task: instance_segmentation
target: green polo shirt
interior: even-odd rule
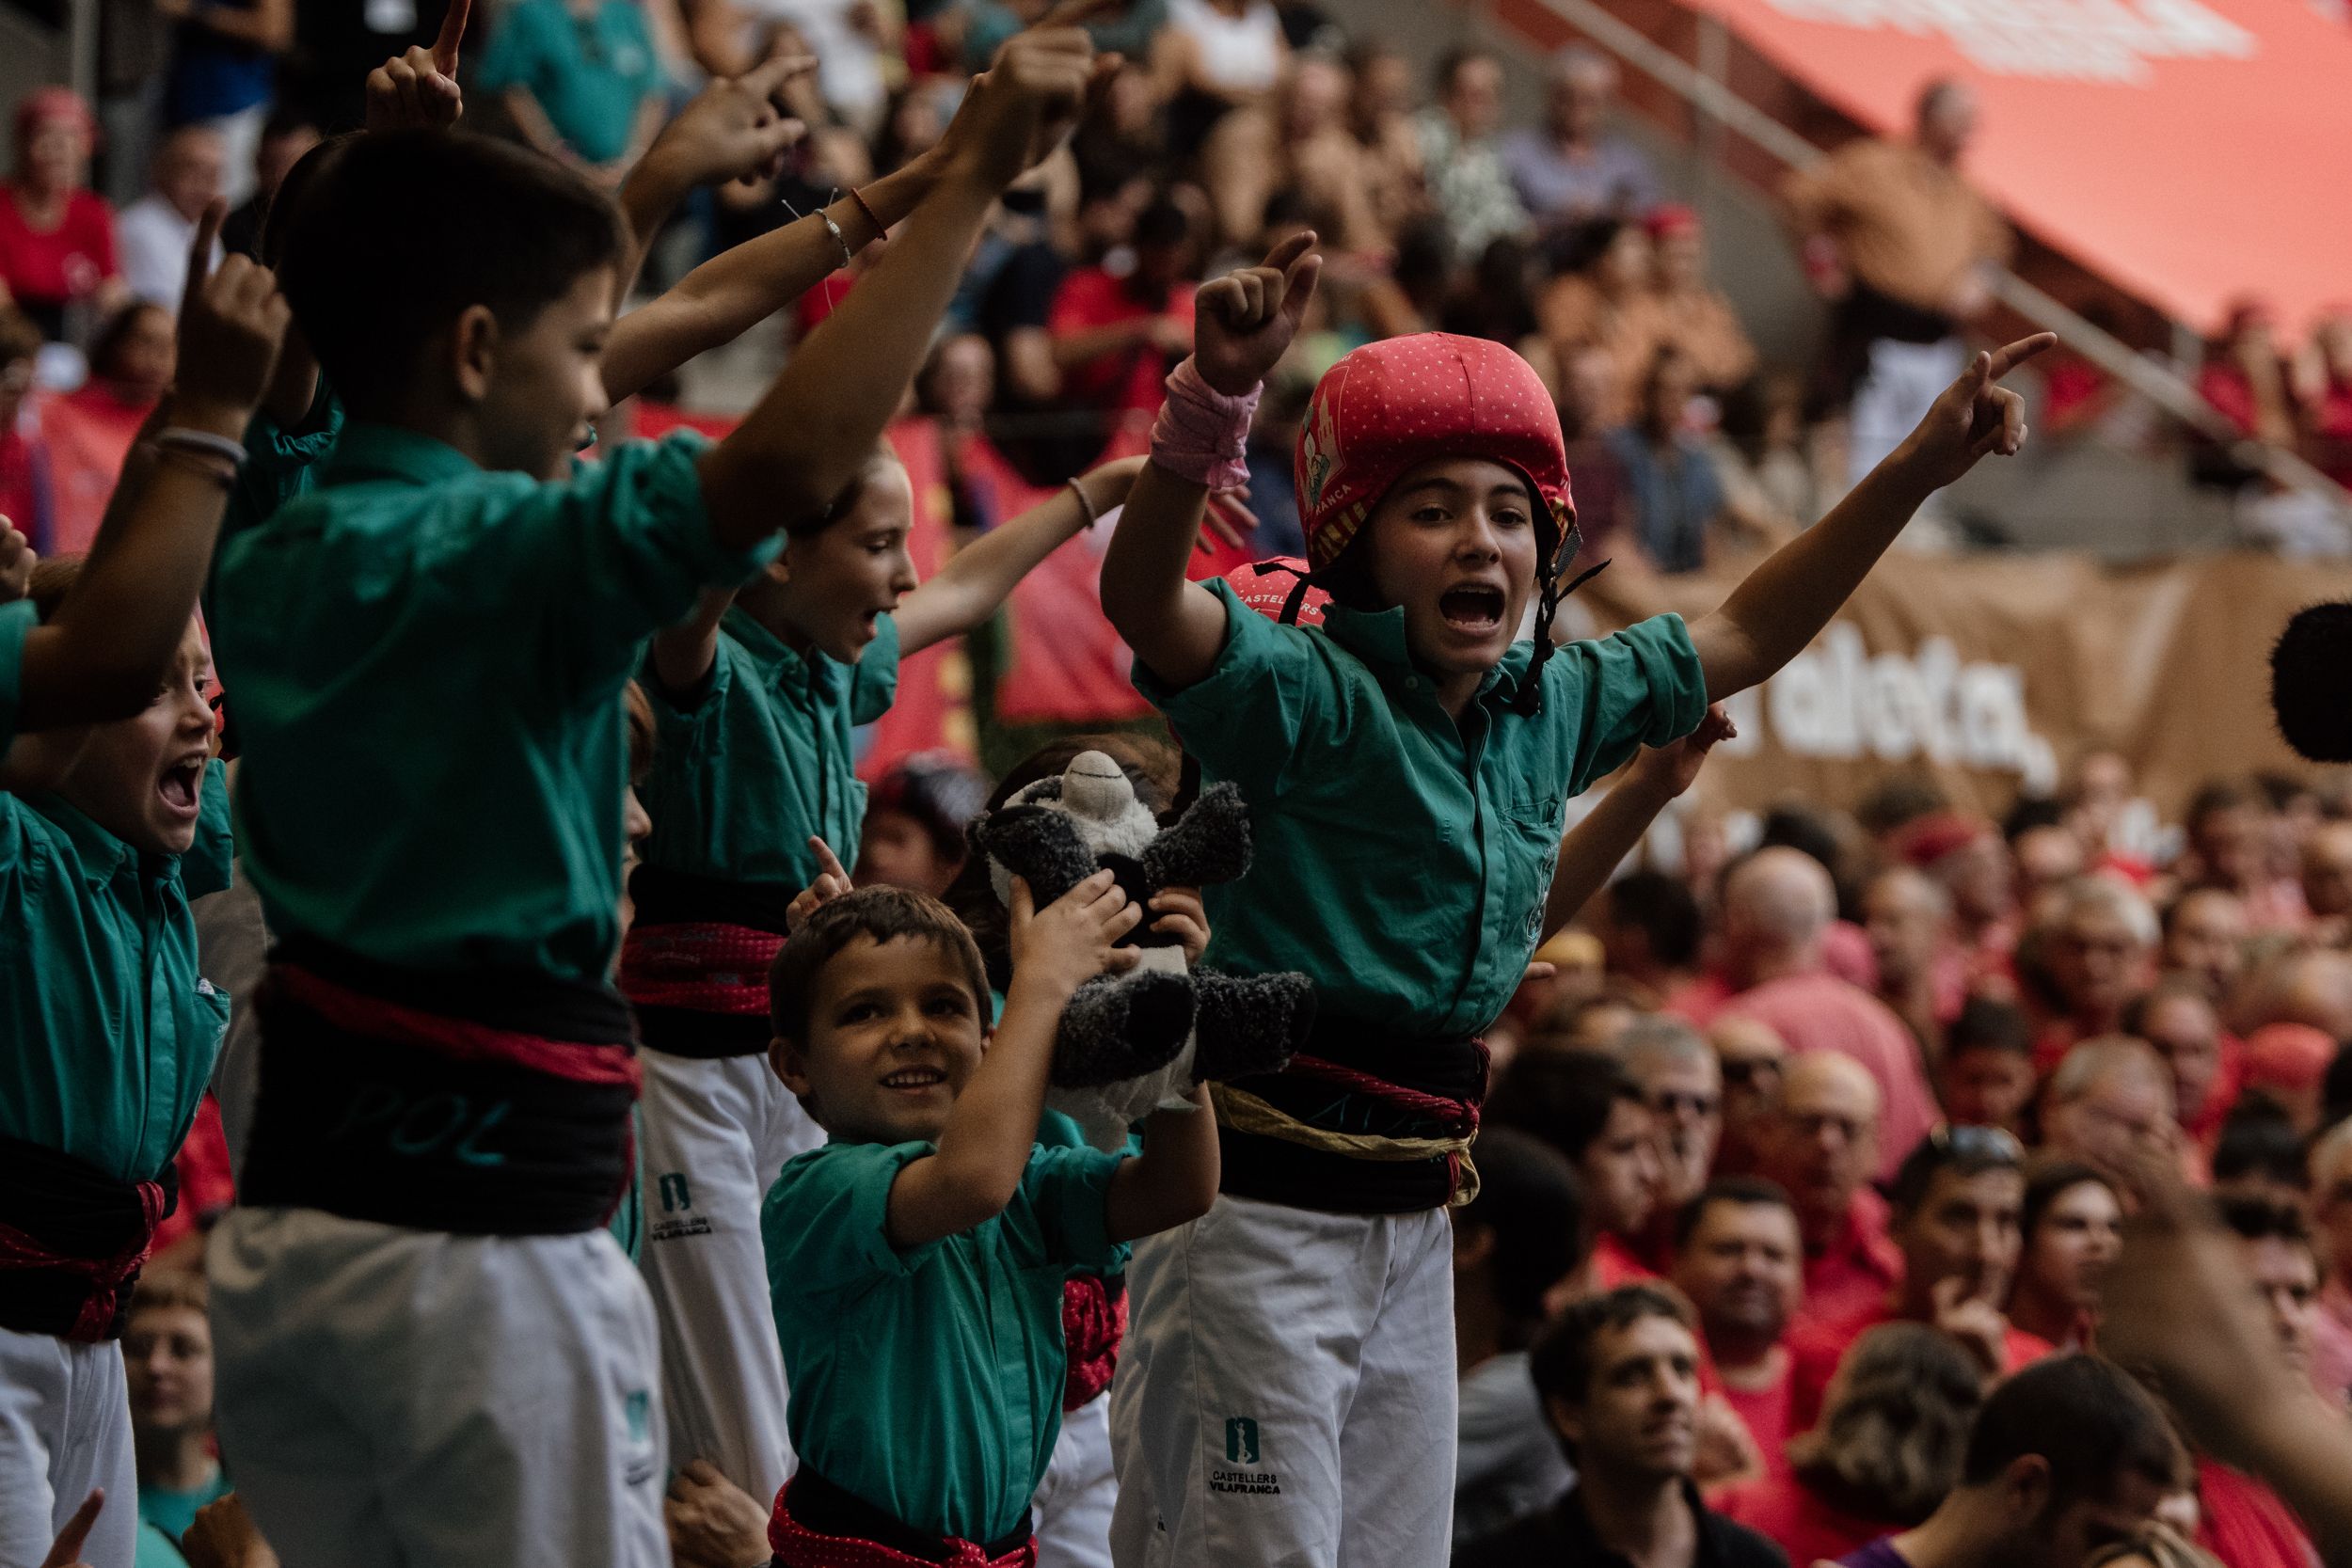
[[[896,697],[899,640],[894,616],[879,617],[876,636],[854,663],[847,665],[818,652],[798,653],[739,608],[723,624],[710,675],[687,706],[675,705],[647,671],[659,733],[653,769],[642,795],[654,826],[641,851],[645,863],[675,872],[768,885],[794,895],[816,881],[819,868],[806,843],[812,835],[822,837],[846,866],[854,867],[868,789],[855,775],[853,729],[880,719]]]
[[[773,1309],[789,1386],[787,1426],[795,1451],[820,1476],[917,1529],[985,1543],[1016,1530],[1047,1465],[1060,1422],[1065,1360],[1062,1332],[1063,1284],[1073,1271],[1109,1272],[1125,1254],[1106,1233],[1107,1184],[1123,1156],[1080,1148],[1034,1148],[1017,1195],[1001,1213],[971,1230],[901,1252],[891,1245],[884,1228],[888,1193],[900,1169],[935,1146],[832,1143],[789,1161],[765,1200],[762,1224]]]
[[[0,795],[0,1133],[71,1155],[127,1182],[155,1180],[184,1142],[229,1022],[230,999],[199,975],[197,935],[179,858],[140,853],[54,794]],[[211,852],[225,864],[226,847],[214,846]]]
[[[215,649],[243,743],[235,817],[243,863],[278,934],[307,933],[379,962],[422,969],[526,969],[574,980],[606,981],[616,944],[628,740],[623,693],[651,632],[684,616],[702,587],[741,583],[773,550],[726,551],[711,537],[695,461],[707,443],[691,433],[620,448],[560,483],[482,469],[448,445],[401,428],[353,421],[311,490],[223,544],[215,576]]]
[[[530,91],[564,142],[586,163],[610,164],[625,154],[641,103],[665,90],[663,75],[642,7],[636,0],[589,0],[589,15],[580,15],[563,0],[519,0],[505,14],[484,56],[475,87],[485,93],[521,87]]]
[[[17,720],[21,705],[22,663],[24,643],[30,631],[38,625],[38,613],[29,600],[19,600],[0,605],[0,752],[5,752],[17,733]]]
[[[1705,676],[1679,616],[1661,615],[1606,639],[1561,646],[1543,668],[1541,712],[1529,718],[1513,707],[1534,644],[1517,643],[1456,722],[1408,656],[1402,610],[1369,614],[1330,606],[1321,627],[1286,626],[1247,607],[1221,581],[1209,584],[1227,608],[1227,642],[1209,676],[1173,692],[1137,663],[1135,684],[1168,719],[1207,781],[1237,783],[1251,809],[1255,869],[1241,882],[1208,890],[1209,965],[1242,974],[1300,971],[1313,979],[1327,1018],[1365,1021],[1389,1033],[1457,1039],[1479,1034],[1502,1011],[1536,943],[1570,799],[1647,745],[1664,745],[1694,729],[1706,711]]]

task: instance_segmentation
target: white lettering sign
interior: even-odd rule
[[[2258,49],[2255,36],[2196,0],[1767,0],[1773,9],[1793,20],[1869,29],[1891,28],[1919,36],[1940,36],[1979,68],[1998,74],[2130,85],[2148,81],[2151,60],[2173,58],[2250,58]]]

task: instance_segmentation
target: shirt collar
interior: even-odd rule
[[[26,798],[26,803],[64,834],[74,847],[85,878],[91,885],[104,885],[127,867],[135,867],[141,859],[141,851],[108,832],[56,793],[47,792]]]
[[[1584,1485],[1581,1481],[1555,1506],[1560,1545],[1566,1547],[1562,1561],[1587,1564],[1629,1563],[1630,1560],[1600,1541],[1584,1504]],[[1694,1564],[1705,1564],[1720,1560],[1712,1520],[1693,1481],[1686,1477],[1678,1483],[1682,1497],[1693,1518],[1695,1528]]]
[[[1405,613],[1401,606],[1378,611],[1356,610],[1333,602],[1324,610],[1322,626],[1331,639],[1373,671],[1384,686],[1396,686],[1421,676],[1406,641]],[[1474,700],[1486,705],[1506,704],[1517,695],[1534,651],[1532,641],[1512,643],[1500,665],[1484,678]]]
[[[813,649],[805,654],[792,647],[739,606],[732,606],[723,622],[723,629],[740,644],[773,682],[808,686],[836,678],[847,667]]]
[[[329,484],[388,479],[422,485],[482,472],[477,463],[440,439],[400,426],[356,420],[343,427],[323,480]]]

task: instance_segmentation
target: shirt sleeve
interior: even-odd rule
[[[900,643],[894,615],[885,613],[877,619],[877,634],[851,668],[850,697],[851,722],[857,726],[877,721],[895,703],[900,668]]]
[[[1089,1147],[1039,1146],[1034,1148],[1020,1187],[1020,1201],[1037,1227],[1047,1260],[1092,1272],[1114,1272],[1124,1267],[1128,1249],[1108,1236],[1106,1208],[1109,1180],[1127,1155],[1099,1151]]]
[[[491,475],[453,503],[465,509],[448,527],[440,550],[427,549],[448,574],[468,578],[473,601],[511,612],[516,603],[538,599],[553,618],[595,640],[630,645],[686,616],[703,587],[739,587],[780,548],[780,535],[744,551],[730,550],[716,541],[703,499],[698,461],[709,442],[697,433],[680,430],[655,442],[625,444],[561,482],[541,483],[520,475]]]
[[[311,469],[331,454],[344,421],[342,405],[321,375],[310,407],[294,425],[282,424],[264,407],[256,411],[246,431],[246,459],[232,487],[222,531],[225,536],[267,521],[288,499],[300,493]]]
[[[1227,618],[1226,642],[1209,674],[1186,688],[1172,690],[1137,659],[1132,676],[1136,689],[1169,720],[1184,748],[1201,759],[1216,777],[1242,784],[1245,791],[1277,783],[1309,718],[1327,701],[1318,660],[1308,633],[1280,624],[1244,604],[1226,581],[1206,584],[1223,604]]]
[[[802,1297],[856,1290],[914,1272],[941,1243],[934,1241],[902,1251],[892,1246],[886,1229],[887,1202],[892,1184],[908,1164],[934,1153],[933,1145],[916,1142],[897,1145],[831,1144],[789,1161],[764,1201],[763,1232],[770,1278],[777,1295]]]
[[[1574,796],[1627,762],[1641,746],[1664,746],[1692,732],[1705,715],[1707,705],[1705,673],[1680,615],[1658,615],[1605,638],[1563,645],[1544,668],[1544,710],[1573,730],[1573,756],[1567,793]]]
[[[18,719],[22,699],[22,665],[24,649],[27,637],[38,623],[37,611],[29,601],[20,600],[0,606],[0,752],[5,752],[18,732]]]

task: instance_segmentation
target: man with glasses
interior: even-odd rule
[[[1700,1192],[1711,1175],[1723,1128],[1723,1082],[1715,1054],[1702,1037],[1686,1022],[1669,1016],[1642,1017],[1619,1040],[1617,1050],[1629,1074],[1640,1087],[1649,1110],[1661,1167],[1660,1197],[1651,1218],[1648,1252],[1661,1272],[1667,1265],[1676,1213]]]
[[[1797,1213],[1804,1250],[1804,1296],[1798,1323],[1836,1331],[1874,1315],[1902,1278],[1903,1257],[1887,1234],[1888,1206],[1867,1183],[1878,1164],[1879,1100],[1875,1080],[1859,1065],[1836,1053],[1823,1053],[1788,1062],[1777,1106],[1760,1123],[1756,1173],[1787,1191]]]
[[[2177,1144],[2172,1079],[2165,1064],[2147,1044],[2128,1037],[2113,1036],[2083,1042],[2070,1050],[2049,1080],[2042,1116],[2043,1148],[2054,1155],[2112,1169],[2127,1164],[2139,1149]]]
[[[1716,1056],[1723,1087],[1722,1130],[1715,1164],[1715,1175],[1746,1175],[1756,1168],[1756,1151],[1766,1120],[1776,1111],[1782,1093],[1782,1074],[1788,1051],[1776,1032],[1762,1022],[1734,1014],[1718,1019],[1708,1029],[1708,1040]]]
[[[1948,1335],[1975,1358],[1989,1382],[2054,1353],[2049,1342],[2011,1326],[2002,1311],[2022,1246],[2021,1215],[2025,1191],[2022,1148],[2014,1136],[1999,1128],[1939,1127],[1915,1148],[1899,1167],[1892,1190],[1894,1224],[1890,1234],[1903,1255],[1903,1278],[1870,1315],[1840,1328],[1812,1323],[1792,1336],[1792,1430],[1808,1430],[1818,1417],[1828,1384],[1849,1346],[1862,1332],[1884,1321],[1930,1323]]]

